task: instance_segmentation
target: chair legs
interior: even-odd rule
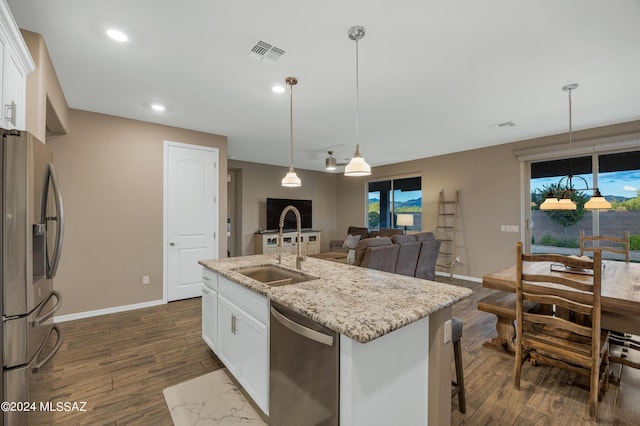
[[[464,414],[466,411],[466,402],[464,386],[462,355],[461,343],[462,323],[459,319],[454,317],[453,320],[453,341],[454,357],[456,381],[452,383],[452,398],[456,395],[458,396],[459,411]]]

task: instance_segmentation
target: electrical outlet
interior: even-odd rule
[[[449,343],[452,339],[452,320],[449,320],[445,322],[444,333],[444,343]]]
[[[454,260],[454,264],[462,263],[461,262],[461,261],[460,257],[456,256]]]
[[[146,275],[142,277],[142,284],[144,285],[148,285],[149,283],[149,277],[150,276]]]

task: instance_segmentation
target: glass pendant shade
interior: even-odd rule
[[[297,175],[293,167],[294,166],[290,166],[288,171],[285,177],[282,179],[281,186],[286,187],[300,187],[301,185],[301,180]]]
[[[360,154],[359,149],[359,145],[357,145],[356,150],[354,156],[346,166],[344,174],[346,176],[367,176],[371,175],[371,168]]]
[[[558,210],[576,210],[577,208],[576,204],[570,199],[568,198],[564,198],[559,200],[556,208]]]
[[[601,194],[598,188],[595,188],[593,197],[589,201],[585,203],[584,208],[588,210],[607,210],[612,208],[611,203],[604,198]]]
[[[540,210],[557,210],[559,202],[558,202],[557,198],[553,197],[549,197],[545,199],[545,201],[539,206]]]

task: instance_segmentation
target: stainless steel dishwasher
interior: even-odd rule
[[[269,422],[270,426],[339,425],[339,334],[287,308],[272,302],[270,324],[270,349]]]

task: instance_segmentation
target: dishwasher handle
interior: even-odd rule
[[[305,327],[291,320],[283,315],[272,306],[270,309],[273,317],[284,326],[290,330],[302,336],[322,344],[333,347],[334,337]]]

